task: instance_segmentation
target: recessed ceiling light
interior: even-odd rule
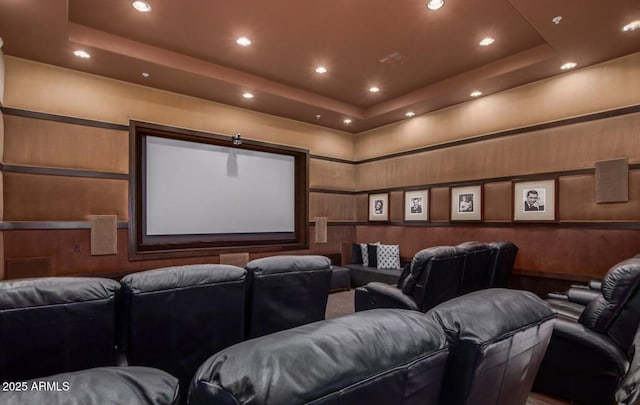
[[[316,73],[321,74],[327,73],[327,68],[323,66],[318,66],[315,70]]]
[[[472,97],[478,97],[482,95],[483,93],[480,91],[476,90],[470,93],[471,98]]]
[[[563,17],[561,16],[557,16],[553,18],[552,21],[554,24],[558,25],[561,21]]]
[[[410,111],[406,113],[405,116],[410,117],[416,116],[415,115],[415,113],[411,111]]]
[[[483,39],[479,42],[480,47],[481,46],[488,46],[494,43],[495,41],[495,39],[490,37],[487,37]]]
[[[252,41],[246,37],[239,37],[236,41],[238,45],[244,46],[244,47],[248,46],[252,44]]]
[[[246,99],[250,99],[254,98],[254,95],[253,94],[249,92],[246,92],[242,94],[242,97]]]
[[[380,91],[379,87],[373,86],[369,88],[369,92],[376,93]]]
[[[321,117],[321,115],[320,114],[316,114],[315,116],[317,120],[318,118],[318,121]]]
[[[560,67],[563,70],[568,70],[572,69],[577,66],[577,64],[573,62],[568,62],[564,64]]]
[[[626,25],[622,28],[622,31],[626,32],[631,31],[633,31],[640,28],[640,20],[635,20]]]
[[[133,7],[137,10],[141,12],[149,12],[151,11],[151,7],[149,3],[142,1],[133,1],[132,4]]]
[[[352,123],[352,120],[350,119],[345,119],[343,120],[344,124],[348,125]]]
[[[444,0],[430,0],[427,4],[426,6],[431,10],[436,10],[440,8],[444,5]]]
[[[146,78],[150,77],[150,74],[146,72],[143,72],[142,75],[145,79]]]
[[[86,59],[90,58],[91,56],[90,54],[83,50],[77,50],[72,53],[75,55],[75,56]]]

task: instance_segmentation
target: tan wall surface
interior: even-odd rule
[[[359,190],[375,189],[472,180],[590,168],[594,167],[596,161],[624,157],[628,158],[630,164],[640,162],[640,112],[612,118],[563,126],[441,149],[365,163],[358,165],[357,179],[356,183]]]
[[[20,165],[66,168],[121,173],[128,174],[128,150],[129,136],[128,132],[115,130],[7,115],[5,119],[5,148],[4,163]]]
[[[89,215],[117,215],[119,221],[126,221],[128,217],[128,182],[124,180],[101,179],[13,173],[4,172],[4,221],[87,221]]]
[[[6,90],[5,105],[9,107],[127,125],[131,119],[221,134],[233,134],[240,132],[245,139],[252,139],[309,149],[314,154],[350,160],[354,159],[354,138],[351,134],[295,121],[159,90],[12,57],[6,57]]]
[[[356,143],[356,161],[438,144],[455,140],[567,118],[639,104],[640,100],[640,52],[617,59],[502,92],[480,98],[469,102],[369,131],[358,135]]]
[[[309,161],[309,187],[314,188],[341,191],[354,191],[357,166],[353,164],[335,162],[311,158]]]

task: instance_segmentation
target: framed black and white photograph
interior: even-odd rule
[[[429,217],[429,190],[405,191],[404,196],[404,221],[428,221]]]
[[[557,182],[555,178],[547,180],[519,182],[514,182],[513,187],[514,193],[513,204],[514,221],[538,221],[553,222],[557,220],[556,211],[557,202],[556,195]]]
[[[376,194],[369,194],[369,221],[388,221],[389,217],[389,193],[380,193]]]
[[[451,221],[482,221],[482,185],[475,185],[473,186],[455,187],[451,188]]]

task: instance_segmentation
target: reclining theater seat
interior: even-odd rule
[[[552,338],[534,385],[534,390],[539,392],[584,404],[609,404],[613,402],[615,390],[621,379],[628,373],[633,373],[638,370],[629,370],[629,362],[633,355],[633,341],[640,324],[640,259],[628,259],[613,266],[607,273],[602,283],[602,295],[589,303],[580,316],[578,323],[560,318],[555,325]]]
[[[415,254],[411,262],[409,273],[402,277],[397,287],[377,282],[372,282],[363,287],[356,288],[355,295],[355,311],[362,311],[374,308],[400,308],[417,310],[424,312],[440,303],[457,296],[459,292],[459,287],[465,255],[464,250],[455,247],[445,246],[427,248]]]
[[[361,405],[393,405],[404,404],[437,405],[448,352],[444,334],[440,327],[419,312],[394,309],[378,309],[313,323],[243,342],[226,349],[208,359],[196,373],[189,390],[189,405],[218,404],[286,405],[295,404],[331,405],[338,404]]]
[[[252,338],[298,326],[325,318],[326,307],[330,285],[331,271],[331,262],[326,256],[302,255],[300,256],[275,256],[258,259],[249,262],[246,266],[248,281],[248,296],[246,312],[246,338]]]
[[[115,296],[121,285],[113,280],[98,278],[60,277],[0,281],[0,381],[5,382],[20,382],[28,391],[11,390],[0,392],[0,404],[50,404],[54,403],[77,404],[173,404],[177,399],[178,382],[174,377],[162,371],[148,368],[116,367],[115,340]],[[52,384],[47,391],[34,390],[32,384],[46,384]],[[51,387],[60,390],[52,393]]]
[[[439,323],[447,335],[450,352],[439,405],[521,405],[525,404],[551,336],[556,315],[545,302],[530,292],[504,289],[485,289],[452,299],[439,305],[426,313],[427,317]]]
[[[203,264],[162,268],[130,274],[122,279],[121,337],[120,350],[126,352],[130,365],[155,367],[178,377],[181,391],[185,394],[189,383],[198,366],[212,354],[243,340],[246,281],[246,270],[236,266],[216,264]]]
[[[518,246],[511,242],[507,241],[497,241],[497,242],[488,243],[491,248],[495,249],[495,254],[490,277],[489,287],[494,288],[507,288],[508,284],[513,268],[518,251]]]
[[[458,295],[462,295],[474,291],[480,290],[489,287],[491,281],[492,269],[496,252],[490,245],[474,241],[462,243],[456,246],[465,251],[465,259],[460,284],[460,290]]]

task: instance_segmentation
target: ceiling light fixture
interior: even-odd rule
[[[568,70],[572,69],[578,65],[574,62],[568,62],[564,64],[560,67],[563,70]]]
[[[563,17],[561,16],[557,16],[553,18],[552,21],[554,24],[558,25],[561,21]]]
[[[150,77],[150,74],[146,72],[143,72],[142,75],[145,79],[146,78]]]
[[[352,123],[352,120],[350,119],[345,119],[343,120],[344,124],[348,125]]]
[[[494,43],[495,41],[495,39],[490,37],[487,37],[483,39],[479,42],[480,47],[481,46],[488,46]]]
[[[472,97],[478,97],[482,95],[483,93],[480,91],[476,90],[470,93],[471,98]]]
[[[83,50],[77,50],[72,53],[76,56],[84,59],[88,59],[92,56],[90,54]]]
[[[444,6],[444,0],[430,0],[426,5],[427,8],[431,10],[437,10]]]
[[[318,66],[315,70],[316,73],[321,74],[327,73],[327,68],[323,66]]]
[[[405,116],[410,117],[416,116],[415,115],[415,113],[411,111],[410,111],[406,113]]]
[[[378,87],[374,86],[373,86],[369,88],[369,92],[376,93],[377,93],[381,90]]]
[[[633,31],[640,28],[640,20],[635,20],[624,26],[622,29],[623,32]]]
[[[237,44],[244,47],[250,46],[252,43],[252,41],[246,37],[239,37],[236,41]]]
[[[254,98],[254,95],[253,94],[249,92],[246,92],[242,94],[242,97],[246,99],[250,99]]]
[[[151,7],[149,3],[142,1],[134,1],[130,4],[137,10],[141,12],[149,12],[151,11]]]

